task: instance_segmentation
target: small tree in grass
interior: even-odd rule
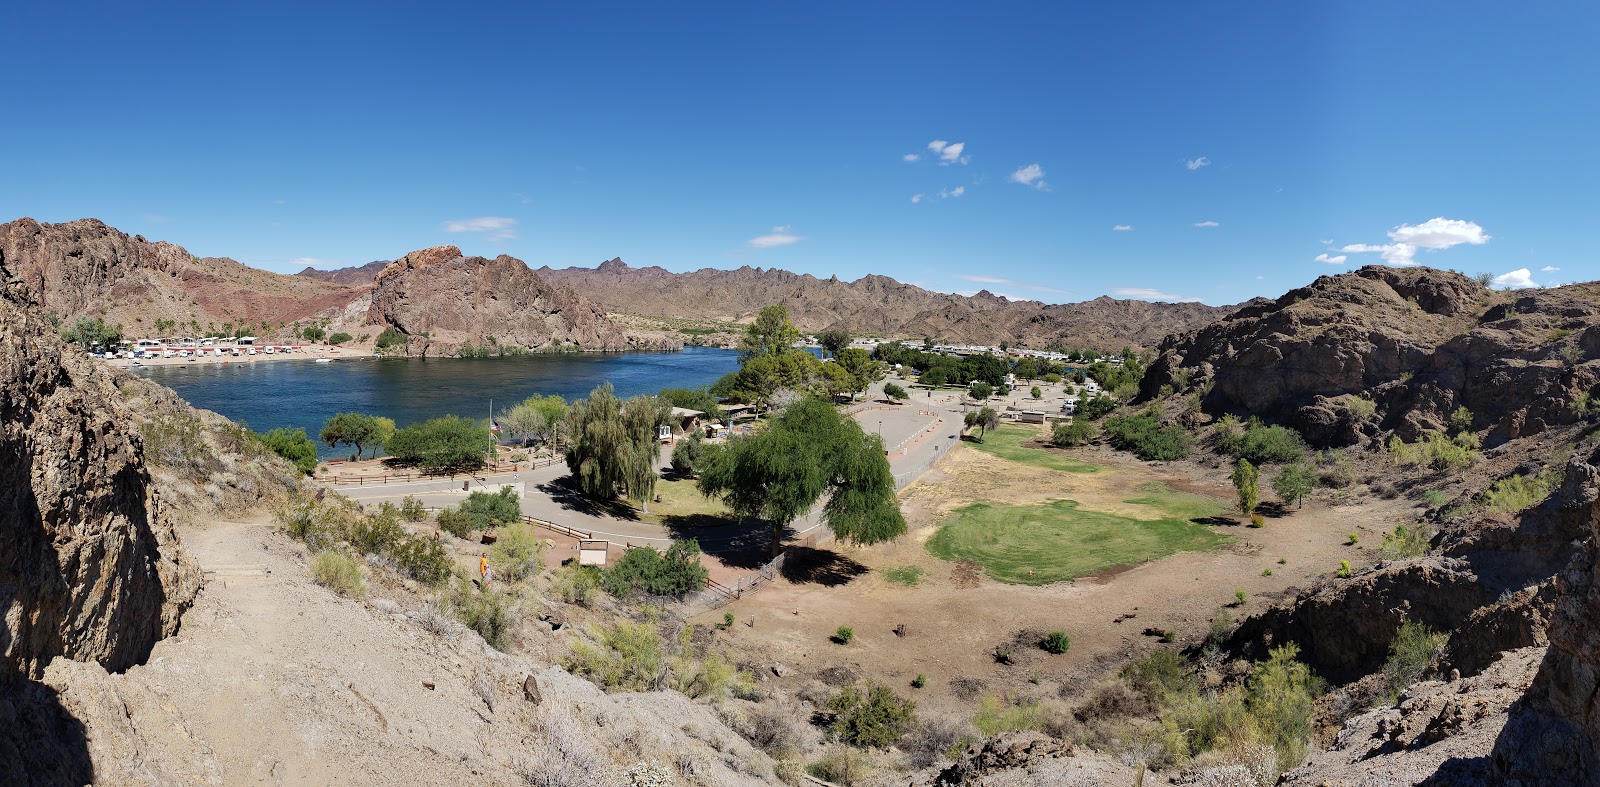
[[[1294,503],[1298,507],[1303,506],[1303,498],[1315,488],[1319,482],[1317,474],[1313,468],[1304,463],[1296,463],[1285,466],[1272,480],[1273,489],[1285,503]]]
[[[1238,496],[1238,506],[1242,514],[1248,515],[1253,513],[1259,502],[1259,471],[1246,459],[1240,458],[1231,477]]]

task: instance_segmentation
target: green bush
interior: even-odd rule
[[[598,646],[582,642],[576,643],[562,664],[568,671],[589,678],[606,690],[635,691],[655,689],[664,672],[665,663],[661,638],[651,624],[621,621],[611,626],[589,629],[589,635],[598,641]]]
[[[315,325],[311,325],[300,330],[300,336],[308,341],[315,342],[321,341],[327,335],[325,330],[319,326]]]
[[[979,712],[973,717],[973,725],[986,737],[992,737],[1003,732],[1027,730],[1043,730],[1048,722],[1048,715],[1042,706],[1036,701],[1003,702],[993,696],[985,696],[980,701]]]
[[[426,509],[421,500],[412,496],[408,495],[403,498],[400,508],[400,512],[402,517],[409,521],[416,522],[420,521],[426,517]]]
[[[807,766],[806,772],[816,778],[846,787],[854,787],[865,782],[870,776],[872,771],[871,761],[865,753],[852,749],[840,748],[828,752]]]
[[[299,471],[307,475],[313,474],[318,463],[316,447],[303,428],[292,428],[284,427],[271,430],[260,437],[263,443],[276,454],[289,462]]]
[[[1051,439],[1052,444],[1059,447],[1069,447],[1085,445],[1094,438],[1094,428],[1091,422],[1086,418],[1074,417],[1071,421],[1058,423],[1052,428]]]
[[[348,333],[340,331],[333,334],[327,338],[328,344],[337,345],[349,342],[354,338]]]
[[[381,332],[378,337],[375,344],[376,348],[381,350],[398,345],[405,345],[407,342],[407,337],[396,329],[390,327]]]
[[[695,539],[673,540],[665,554],[649,547],[633,547],[626,550],[621,559],[603,571],[600,580],[601,586],[611,595],[621,598],[637,593],[655,596],[680,596],[703,589],[707,585],[708,573],[699,561],[701,551]]]
[[[1431,431],[1416,443],[1406,444],[1397,436],[1392,437],[1388,445],[1389,456],[1394,463],[1401,466],[1426,467],[1437,473],[1465,469],[1475,463],[1481,456],[1478,451],[1479,441],[1473,433],[1462,433],[1451,439],[1438,431]]]
[[[846,626],[839,626],[832,638],[833,641],[842,645],[848,645],[854,638],[854,633],[853,628]]]
[[[924,674],[919,673],[911,682],[911,687],[919,689],[925,687],[927,680]]]
[[[1350,578],[1353,574],[1353,570],[1348,560],[1341,560],[1339,568],[1335,572],[1336,577],[1341,578]]]
[[[385,450],[397,462],[416,465],[428,471],[475,468],[482,466],[490,443],[490,433],[487,427],[473,420],[456,416],[443,416],[396,430],[384,443]]]
[[[1256,665],[1247,684],[1249,711],[1278,753],[1278,767],[1280,771],[1294,767],[1304,759],[1312,730],[1311,716],[1316,697],[1323,691],[1325,684],[1311,672],[1308,666],[1297,660],[1299,649],[1293,642],[1270,650],[1268,661]]]
[[[1386,704],[1394,704],[1402,693],[1412,684],[1422,678],[1427,668],[1443,649],[1448,640],[1448,634],[1434,630],[1419,622],[1407,621],[1401,625],[1389,647],[1389,654],[1383,669],[1385,691],[1383,696]]]
[[[474,490],[457,508],[448,508],[440,512],[437,519],[442,528],[458,537],[467,538],[471,532],[520,522],[522,517],[520,501],[513,488],[504,487],[493,493]]]
[[[345,535],[345,539],[359,554],[389,555],[400,541],[407,536],[407,530],[397,522],[397,513],[381,509],[380,512],[363,517],[352,524]]]
[[[1484,502],[1490,510],[1507,513],[1516,513],[1531,507],[1544,500],[1560,482],[1563,475],[1561,471],[1551,468],[1537,475],[1521,476],[1511,476],[1497,481],[1484,495]]]
[[[909,729],[914,720],[915,702],[897,697],[887,686],[872,684],[864,694],[854,686],[845,686],[828,701],[827,707],[835,716],[831,729],[834,737],[843,742],[858,747],[887,747],[899,740]]]
[[[321,551],[332,550],[340,539],[345,516],[331,502],[327,504],[314,498],[295,495],[286,505],[275,512],[275,518],[289,537],[305,543],[314,550]]]
[[[1266,426],[1253,419],[1249,426],[1241,431],[1231,428],[1218,430],[1218,446],[1223,452],[1248,460],[1257,465],[1268,463],[1290,463],[1299,461],[1305,455],[1306,447],[1304,440],[1295,430],[1280,425]]]
[[[710,462],[715,461],[715,456],[722,446],[705,442],[697,430],[686,439],[678,441],[672,452],[670,462],[672,470],[681,475],[697,476]]]
[[[594,567],[569,564],[560,569],[552,586],[552,593],[567,603],[587,607],[593,603],[600,588],[600,573]]]
[[[1426,524],[1420,523],[1410,527],[1403,524],[1397,524],[1393,533],[1385,535],[1379,549],[1380,559],[1393,560],[1419,557],[1426,554],[1431,545],[1432,531]]]
[[[1091,398],[1079,400],[1076,410],[1077,414],[1089,420],[1097,420],[1116,408],[1117,402],[1114,398],[1102,393]]]
[[[403,538],[393,546],[391,554],[398,567],[404,574],[417,581],[432,586],[438,586],[450,576],[453,564],[445,548],[440,542],[426,536],[408,536]]]
[[[366,592],[366,580],[359,563],[351,557],[335,552],[329,551],[319,553],[312,559],[311,570],[312,576],[317,583],[329,588],[340,594],[351,598],[360,599],[364,597]]]
[[[1154,411],[1148,411],[1141,415],[1107,418],[1104,427],[1105,435],[1114,447],[1132,452],[1141,459],[1148,461],[1170,461],[1185,458],[1190,451],[1190,436],[1179,426],[1162,426]]]
[[[476,632],[492,647],[503,652],[507,651],[511,644],[511,634],[517,622],[516,598],[513,594],[489,589],[474,590],[470,583],[458,581],[448,601],[450,612],[466,626]]]
[[[1053,654],[1062,654],[1067,652],[1070,647],[1070,637],[1063,631],[1052,631],[1044,637],[1041,643],[1041,647],[1046,651]]]
[[[515,523],[501,530],[498,538],[491,550],[490,558],[497,577],[514,582],[537,574],[542,566],[542,556],[547,543],[538,537],[533,527],[522,523]]]
[[[884,388],[885,396],[893,400],[907,400],[908,394],[904,388],[893,382],[886,382]]]

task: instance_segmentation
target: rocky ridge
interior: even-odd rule
[[[787,305],[796,326],[809,332],[838,327],[860,336],[915,338],[928,337],[947,342],[993,344],[1006,341],[1022,346],[1044,347],[1059,341],[1070,346],[1117,350],[1124,346],[1153,347],[1167,334],[1196,328],[1229,313],[1233,307],[1214,307],[1196,303],[1158,303],[1102,297],[1080,303],[1051,305],[1029,300],[1016,301],[984,291],[968,296],[933,292],[879,275],[868,275],[851,282],[746,266],[733,270],[707,268],[679,274],[654,266],[636,268],[614,258],[594,268],[539,268],[538,275],[588,294],[610,311],[664,318],[685,318],[726,322],[748,322],[764,306],[778,301]]]
[[[363,265],[329,270],[320,270],[309,266],[293,275],[345,286],[359,286],[370,284],[378,273],[390,263],[385,260],[378,260]]]

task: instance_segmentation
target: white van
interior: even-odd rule
[[[247,355],[253,356],[257,354],[257,350],[252,347],[247,350]]]
[[[264,349],[266,354],[274,354],[276,349],[272,346],[268,346]]]
[[[235,346],[231,351],[231,355],[235,357],[241,356],[243,353],[241,349]]]

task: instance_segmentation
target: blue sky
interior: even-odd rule
[[[12,156],[0,172],[0,220],[100,218],[122,230],[278,271],[359,264],[446,242],[487,257],[506,252],[536,266],[593,265],[611,257],[676,270],[749,264],[851,279],[875,272],[942,291],[989,291],[1057,303],[1110,295],[1233,303],[1366,263],[1416,263],[1503,275],[1507,285],[1600,279],[1589,243],[1600,164],[1594,133],[1600,111],[1600,7],[1592,4],[1393,3],[797,3],[416,5],[319,3],[187,4],[23,3],[8,10],[3,72],[11,95],[0,139]]]

